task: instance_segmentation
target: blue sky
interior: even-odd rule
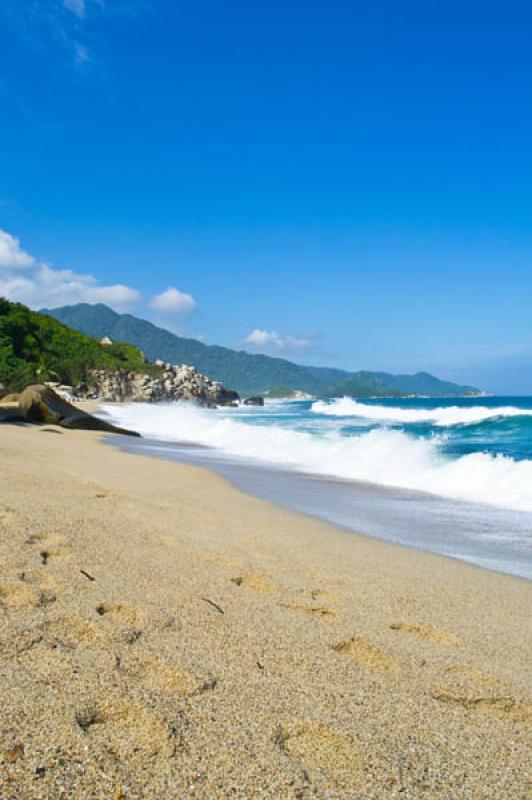
[[[532,8],[528,2],[299,2],[167,2],[163,0],[0,0],[0,291],[37,307],[97,299],[207,341],[280,355],[305,363],[397,371],[428,370],[495,391],[532,393]]]

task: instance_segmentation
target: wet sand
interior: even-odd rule
[[[102,446],[98,434],[47,427],[4,425],[0,427],[0,672],[2,798],[448,798],[526,798],[529,794],[531,702],[530,689],[532,588],[529,582],[346,532],[241,493],[222,478],[202,468],[150,459]]]

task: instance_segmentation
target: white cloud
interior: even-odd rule
[[[316,337],[303,337],[285,336],[280,334],[275,331],[267,331],[256,328],[243,340],[242,345],[247,349],[257,351],[262,351],[283,353],[284,352],[301,352],[309,348]]]
[[[63,0],[63,4],[64,8],[65,8],[73,13],[77,16],[81,18],[85,16],[85,0]]]
[[[103,285],[92,275],[80,274],[70,270],[57,270],[45,263],[36,259],[21,248],[19,240],[8,233],[0,229],[0,295],[14,301],[21,302],[34,308],[51,307],[82,302],[95,303],[101,302],[121,311],[130,307],[141,300],[141,295],[137,290],[122,284]]]
[[[0,229],[0,268],[21,269],[25,269],[33,266],[36,261],[33,257],[21,249],[19,240],[8,233]]]
[[[149,305],[154,309],[165,314],[185,315],[197,310],[197,303],[190,294],[181,292],[174,287],[168,287],[165,291],[155,295],[151,298]]]

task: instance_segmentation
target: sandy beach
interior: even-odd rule
[[[222,478],[202,469],[123,453],[100,443],[101,434],[30,425],[0,426],[0,673],[2,798],[115,798],[300,798],[524,798],[530,796],[531,654],[530,625],[532,594],[530,582],[345,532],[241,493]]]

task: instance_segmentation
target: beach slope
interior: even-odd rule
[[[2,797],[9,798],[372,798],[526,798],[530,789],[527,777],[532,710],[529,693],[531,585],[525,581],[341,531],[242,494],[223,479],[203,469],[126,454],[101,444],[100,434],[26,425],[0,426],[0,671]]]

